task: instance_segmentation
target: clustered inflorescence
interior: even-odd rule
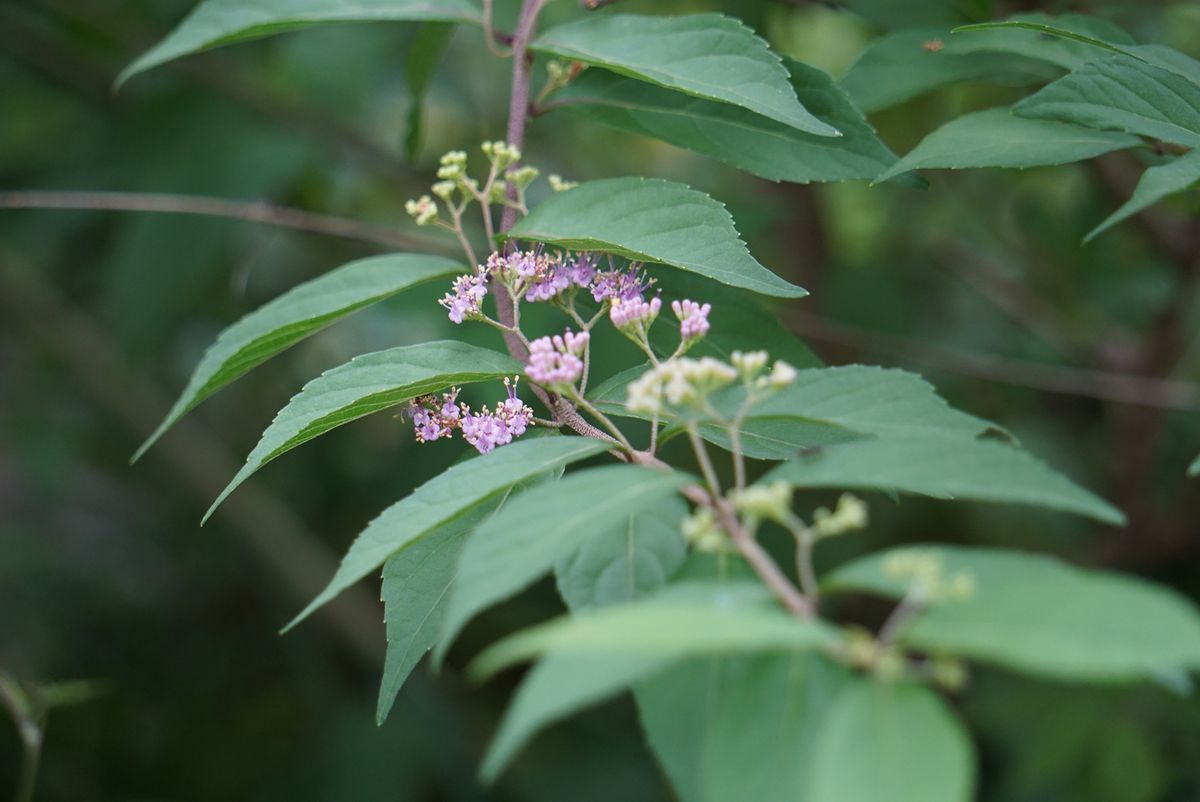
[[[486,453],[522,435],[532,423],[533,410],[516,395],[517,380],[514,376],[513,380],[505,379],[507,397],[495,405],[494,411],[486,406],[476,411],[456,400],[461,388],[453,388],[439,399],[433,395],[421,396],[409,402],[407,413],[413,423],[417,442],[426,443],[452,436],[455,429],[460,430],[464,439],[481,453]]]

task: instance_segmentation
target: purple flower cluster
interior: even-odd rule
[[[451,437],[454,429],[460,429],[464,439],[481,453],[488,453],[498,446],[507,444],[524,433],[532,423],[533,410],[516,395],[517,381],[505,378],[507,397],[497,405],[494,412],[485,406],[475,413],[468,405],[457,403],[458,388],[452,388],[449,393],[444,393],[440,401],[433,395],[419,397],[409,402],[408,415],[412,418],[417,442],[424,443]]]
[[[464,319],[471,319],[482,315],[482,302],[488,291],[486,285],[488,276],[485,270],[481,268],[474,274],[465,274],[456,278],[452,286],[452,292],[446,295],[438,302],[448,310],[449,318],[456,324],[461,324]]]
[[[711,327],[707,317],[711,310],[711,304],[707,303],[701,304],[686,299],[672,302],[672,309],[675,315],[679,319],[681,336],[684,341],[694,340],[704,336]]]
[[[630,300],[635,298],[641,300],[644,292],[652,283],[635,269],[631,268],[625,271],[614,269],[596,272],[590,288],[594,300],[598,303],[620,299]]]
[[[477,413],[471,412],[469,408],[465,408],[461,426],[464,439],[481,453],[488,453],[498,446],[509,444],[515,437],[523,435],[532,421],[534,411],[516,396],[516,381],[505,380],[508,397],[497,405],[494,413],[485,406]]]
[[[648,325],[656,319],[661,309],[662,302],[658,295],[646,302],[640,294],[632,297],[616,297],[610,301],[610,321],[618,328],[624,328],[636,326],[643,323]]]
[[[590,335],[586,332],[574,333],[568,328],[563,335],[545,336],[531,342],[529,348],[529,360],[525,369],[526,374],[534,381],[550,387],[572,385],[582,375],[584,364],[581,358],[586,348]]]
[[[505,255],[494,253],[489,257],[486,269],[487,273],[498,278],[513,289],[516,296],[532,302],[552,301],[572,286],[588,286],[595,273],[595,258],[590,255],[581,255],[567,260],[560,254],[547,254],[539,248],[524,252],[518,251]]]
[[[454,428],[459,427],[464,408],[456,402],[460,388],[454,387],[447,393],[443,393],[440,401],[433,395],[420,396],[409,402],[407,412],[413,422],[416,439],[420,444],[450,437]]]

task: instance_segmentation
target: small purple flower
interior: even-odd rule
[[[475,274],[465,274],[456,278],[452,286],[452,292],[446,295],[438,302],[449,311],[448,317],[456,324],[460,324],[466,319],[482,316],[482,302],[487,293],[487,270],[481,267]]]
[[[571,283],[580,287],[590,286],[597,274],[598,257],[591,253],[581,253],[576,256],[567,268],[567,273]]]
[[[460,408],[456,401],[460,388],[451,388],[451,392],[443,393],[440,403],[433,395],[417,397],[408,403],[407,413],[413,422],[415,435],[418,442],[425,443],[450,437],[453,429],[459,427]]]
[[[633,268],[625,271],[615,270],[599,271],[596,275],[591,288],[593,299],[597,302],[602,302],[608,300],[641,298],[644,291],[653,283],[648,281]]]
[[[524,297],[530,301],[550,301],[570,287],[571,279],[566,269],[559,263],[551,263],[546,269],[543,275],[532,279]]]
[[[526,374],[534,381],[547,386],[569,386],[579,379],[583,371],[583,362],[581,358],[589,339],[589,334],[585,332],[575,333],[568,329],[563,335],[548,336],[537,339],[530,343],[529,360],[525,369]]]
[[[709,331],[710,327],[708,316],[711,310],[711,304],[707,303],[701,304],[686,299],[672,302],[672,309],[675,315],[679,319],[681,336],[684,341],[694,340],[704,336]]]

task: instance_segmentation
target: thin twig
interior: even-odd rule
[[[955,373],[1004,384],[1131,405],[1188,411],[1200,410],[1200,383],[1158,379],[1138,375],[1041,364],[981,354],[968,353],[931,343],[862,328],[803,313],[794,313],[787,322],[791,329],[807,338],[879,354],[887,354]]]
[[[14,190],[0,192],[0,209],[62,209],[179,214],[218,217],[270,225],[396,248],[444,251],[444,246],[436,241],[414,237],[391,229],[350,219],[257,201],[176,194],[100,191],[68,191]]]

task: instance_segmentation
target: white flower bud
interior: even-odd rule
[[[564,180],[562,177],[556,174],[550,174],[547,180],[554,192],[560,192],[569,190],[578,186],[578,182]]]

